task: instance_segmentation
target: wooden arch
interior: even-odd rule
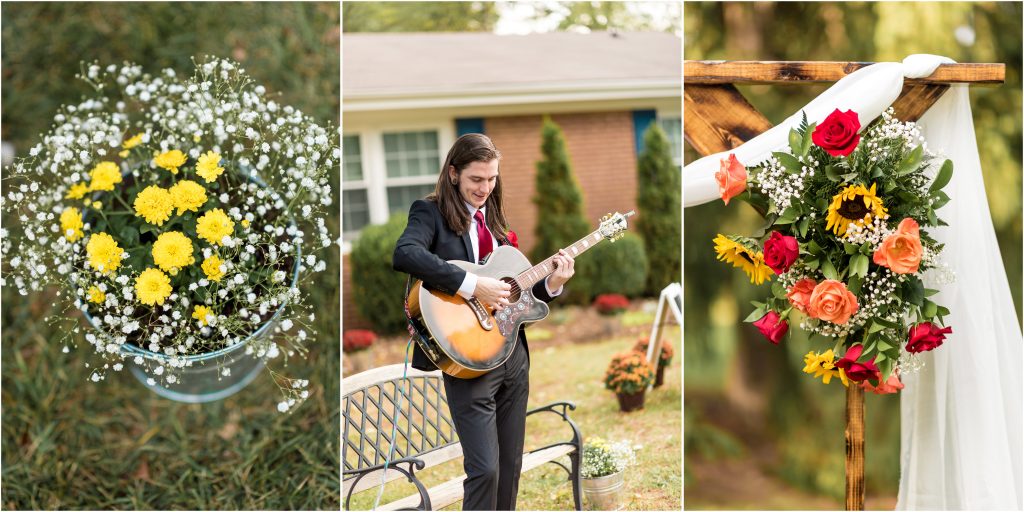
[[[684,61],[684,135],[687,142],[702,156],[733,149],[771,128],[773,124],[745,99],[735,84],[753,85],[757,84],[794,85],[837,81],[856,70],[874,64],[870,62],[752,61]],[[904,121],[916,121],[955,83],[997,87],[1005,81],[1005,65],[997,63],[942,64],[928,77],[905,80],[902,92],[893,105],[896,117]],[[864,419],[863,390],[855,385],[847,388],[846,413],[846,510],[864,510]]]

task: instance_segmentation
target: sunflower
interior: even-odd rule
[[[838,236],[845,236],[850,223],[861,227],[871,224],[874,218],[886,218],[888,214],[883,202],[876,194],[876,184],[872,183],[870,190],[863,185],[850,185],[834,196],[832,202],[827,211],[827,221],[826,230],[831,230]]]
[[[771,268],[766,265],[763,258],[763,253],[727,236],[719,234],[714,240],[717,259],[731,263],[735,267],[742,268],[747,274],[753,284],[760,284],[769,279],[774,273]]]

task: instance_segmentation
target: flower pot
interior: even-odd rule
[[[581,478],[581,485],[584,496],[584,510],[603,510],[608,511],[624,509],[621,497],[624,487],[624,472],[620,471],[611,475],[594,478]]]
[[[284,306],[283,304],[271,318],[239,343],[211,352],[184,356],[185,367],[167,370],[175,375],[177,381],[171,384],[164,379],[156,379],[146,369],[169,364],[171,357],[128,343],[121,345],[125,365],[136,379],[156,394],[175,401],[189,403],[203,403],[221,400],[242,390],[258,376],[264,367],[264,360],[256,355],[255,342],[264,341],[271,337]],[[301,249],[297,252],[292,277],[292,286],[296,286],[301,255]],[[84,317],[98,330],[103,330],[102,324],[88,312],[83,310]],[[142,362],[136,362],[136,358],[142,358]],[[149,378],[154,378],[154,383],[150,383]]]
[[[621,412],[628,412],[639,409],[642,409],[644,404],[645,391],[641,391],[633,394],[616,393]]]
[[[652,387],[656,388],[662,386],[664,383],[664,373],[666,365],[663,365],[659,363],[657,368],[655,380]]]

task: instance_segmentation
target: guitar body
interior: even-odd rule
[[[445,373],[458,378],[473,378],[484,374],[504,363],[516,348],[519,329],[524,323],[537,321],[547,317],[549,310],[547,304],[535,298],[531,289],[517,291],[514,278],[531,267],[529,260],[518,250],[510,246],[498,246],[482,265],[461,261],[448,262],[479,276],[497,279],[513,285],[510,306],[497,313],[475,299],[467,300],[459,296],[428,289],[418,280],[411,286],[408,302],[410,315],[421,336],[417,336],[417,342],[434,364]]]

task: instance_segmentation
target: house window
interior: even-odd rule
[[[434,189],[441,162],[437,130],[413,131],[412,132],[386,133],[382,134],[387,182],[387,201],[389,214],[399,211],[406,211],[412,202],[427,195]]]
[[[343,222],[343,238],[349,238],[370,223],[370,208],[368,198],[368,185],[364,177],[362,152],[359,135],[344,135],[342,144],[343,152],[343,196],[342,200],[343,210],[342,214]]]
[[[395,212],[407,212],[413,201],[424,197],[433,191],[441,165],[442,143],[450,143],[452,132],[443,126],[427,125],[406,130],[368,129],[343,135],[343,207],[343,242],[350,242],[357,238],[361,230],[370,224],[382,224]]]
[[[682,163],[682,138],[681,117],[662,117],[658,119],[659,125],[663,130],[667,136],[671,149],[673,160],[677,165]]]

